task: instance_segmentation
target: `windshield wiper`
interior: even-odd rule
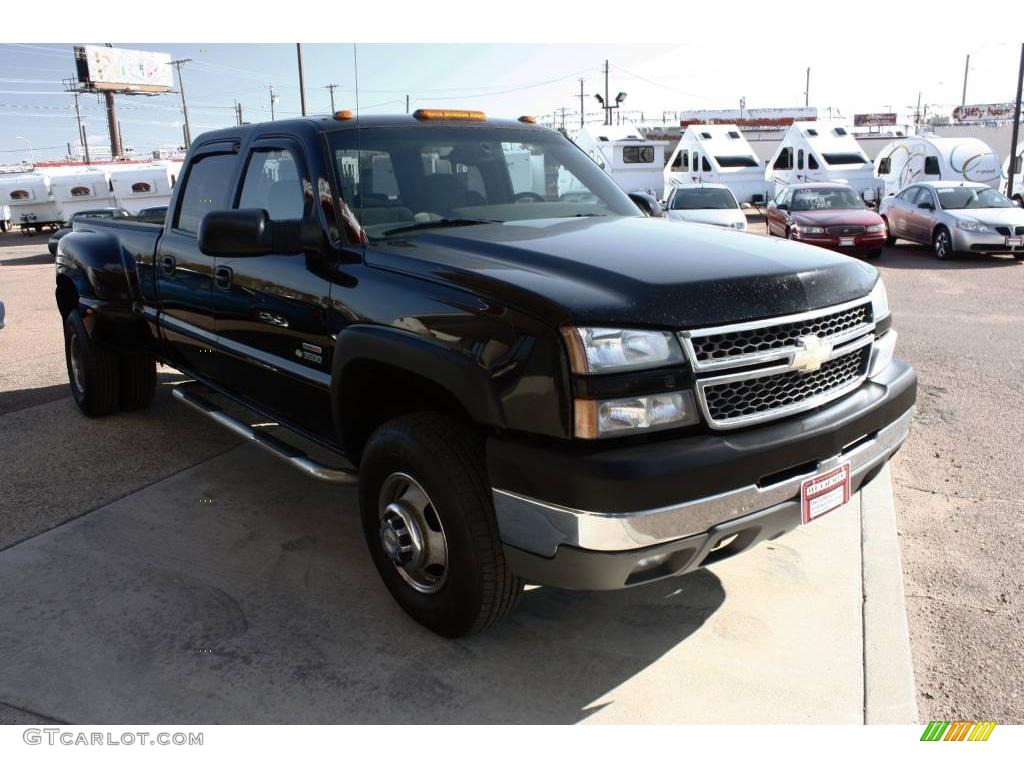
[[[440,220],[421,222],[416,223],[386,230],[381,234],[384,236],[422,230],[446,227],[455,227],[491,223],[502,223],[502,220],[475,218],[446,218]]]

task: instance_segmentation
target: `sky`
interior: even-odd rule
[[[604,90],[603,62],[610,61],[610,93],[627,92],[622,116],[635,120],[669,120],[675,111],[691,109],[734,109],[744,97],[748,108],[803,106],[806,68],[811,67],[810,102],[824,116],[830,107],[836,115],[883,111],[912,112],[919,94],[931,112],[947,113],[960,102],[966,54],[971,53],[967,103],[1004,102],[1014,97],[1020,44],[950,33],[949,41],[907,40],[875,59],[860,46],[810,38],[799,46],[723,46],[721,42],[581,44],[368,44],[303,44],[308,112],[327,113],[331,95],[323,86],[334,82],[336,108],[356,108],[356,57],[358,62],[359,108],[366,112],[404,112],[407,93],[412,107],[452,107],[481,109],[494,116],[549,115],[565,107],[570,125],[578,124],[580,82],[583,78],[587,117],[600,120],[600,107],[592,95]],[[234,102],[242,103],[244,120],[254,122],[270,119],[270,84],[278,96],[277,117],[301,114],[295,44],[154,44],[119,42],[116,47],[163,51],[175,58],[192,58],[182,69],[193,134],[235,123]],[[72,44],[0,43],[0,165],[30,160],[29,141],[36,160],[62,158],[77,135],[72,100],[60,81],[74,73]],[[139,154],[182,143],[180,96],[173,94],[116,97],[124,144]],[[91,144],[108,145],[105,112],[99,96],[85,94],[80,102]]]

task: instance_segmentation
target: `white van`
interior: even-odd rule
[[[737,126],[729,124],[695,124],[687,127],[663,171],[664,184],[663,196],[667,200],[673,188],[703,183],[722,184],[728,187],[740,203],[765,202],[768,188],[763,165]]]
[[[986,143],[974,138],[942,138],[934,136],[913,136],[892,141],[883,148],[875,158],[874,171],[886,195],[892,195],[914,183],[928,181],[969,181],[983,183],[998,189],[1003,174],[996,155]]]
[[[19,226],[24,233],[33,229],[38,232],[45,227],[57,228],[62,222],[61,212],[51,192],[51,180],[49,175],[36,172],[29,172],[0,177],[0,201],[10,208],[10,226]]]
[[[668,141],[646,140],[635,126],[625,124],[618,126],[603,125],[595,126],[586,126],[568,137],[607,172],[626,193],[642,192],[661,199],[664,185],[663,172],[665,161],[664,154]]]
[[[57,205],[62,221],[68,222],[73,214],[79,211],[107,207],[117,207],[108,171],[97,168],[87,167],[51,176],[51,186],[53,197]]]
[[[181,168],[181,163],[156,163],[144,165],[131,165],[111,168],[109,172],[110,181],[116,205],[134,214],[144,208],[168,205],[174,185]]]
[[[1014,160],[1013,179],[1013,190],[1012,199],[1020,205],[1024,206],[1024,142],[1018,145]],[[1010,158],[1008,157],[1003,166],[1003,182],[1001,191],[1006,195],[1008,191],[1008,182],[1011,174],[1010,165]]]
[[[879,199],[878,189],[880,185],[875,176],[871,161],[851,133],[848,125],[831,121],[797,121],[792,124],[766,167],[765,179],[773,185],[772,194],[777,195],[784,187],[794,183],[821,182],[842,183],[852,188],[867,202]]]

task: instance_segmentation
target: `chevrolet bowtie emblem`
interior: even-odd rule
[[[818,370],[832,356],[833,346],[830,342],[822,340],[815,334],[800,337],[797,341],[797,347],[791,363],[791,368],[806,373]]]

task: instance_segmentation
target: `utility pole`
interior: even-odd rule
[[[807,66],[806,73],[805,98],[805,107],[809,106],[809,92],[810,78],[811,68]]]
[[[86,165],[91,163],[87,141],[84,127],[82,123],[79,106],[79,92],[74,92],[75,111],[79,137],[82,144]]]
[[[410,108],[410,98],[409,94],[406,94],[405,99],[405,108],[406,114],[409,114]]]
[[[181,71],[181,66],[192,61],[191,59],[179,59],[169,62],[176,67],[178,79],[179,89],[184,119],[184,134],[186,151],[189,147],[191,142],[190,126],[185,94]]]
[[[1022,43],[1017,86],[1010,150],[1010,160],[1008,168],[1007,197],[1013,198],[1013,185],[1016,168],[1016,163],[1021,113],[1022,89],[1024,89],[1024,43]]]
[[[238,127],[243,125],[243,108],[241,103],[236,101],[235,104],[236,119]]]
[[[337,87],[339,87],[338,84],[332,83],[325,86],[324,85],[325,89],[329,90],[330,94],[331,110],[332,116],[336,110],[335,109],[335,105],[334,92]]]
[[[584,97],[584,80],[580,78],[580,90],[579,94],[580,104],[580,128],[584,127],[585,116]]]
[[[304,86],[304,79],[301,44],[297,42],[296,46],[298,66],[299,86],[300,92],[301,112],[302,116],[306,116],[307,112],[305,91]]]
[[[275,111],[274,107],[278,97],[274,94],[273,85],[268,83],[268,87],[270,95],[270,99],[271,119],[272,121],[276,119],[275,115]]]
[[[965,106],[966,102],[966,94],[970,60],[970,54],[967,54],[965,64],[963,85],[961,106]]]
[[[605,110],[605,125],[612,125],[611,116],[611,110],[609,106],[609,62],[606,58],[604,70],[605,80],[604,108]]]
[[[921,117],[921,92],[919,91],[916,110],[915,115],[915,125],[918,132],[920,131]]]

